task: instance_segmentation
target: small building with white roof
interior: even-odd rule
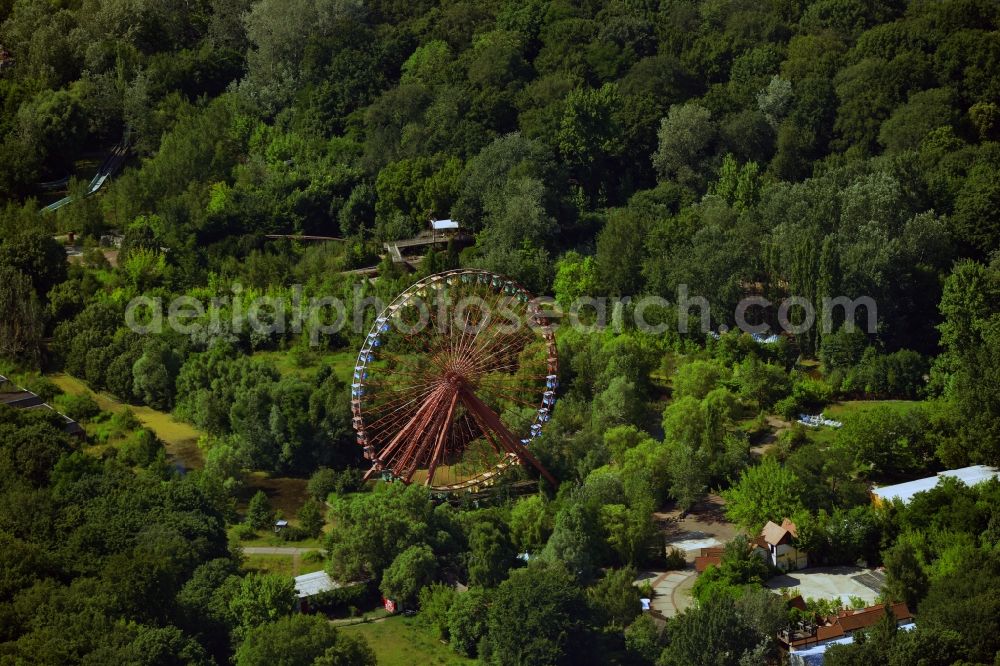
[[[294,586],[297,599],[296,606],[302,612],[309,612],[309,599],[321,594],[341,587],[341,585],[334,581],[325,570],[301,575],[294,578]]]
[[[460,227],[458,220],[446,219],[444,220],[431,220],[431,227],[433,231],[438,232],[458,231]]]

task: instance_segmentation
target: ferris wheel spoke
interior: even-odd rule
[[[480,355],[484,355],[497,349],[510,349],[515,343],[523,340],[522,348],[526,346],[533,338],[530,328],[519,326],[514,330],[498,330],[494,335],[487,339],[478,347],[477,352]]]
[[[513,296],[506,296],[501,292],[496,295],[496,297],[488,311],[491,322],[494,318],[494,312],[498,312],[502,309],[508,309],[511,304],[516,300]],[[469,342],[469,347],[467,351],[470,352],[474,349],[482,331],[488,329],[492,330],[491,337],[501,330],[499,325],[490,326],[480,325],[476,330]]]
[[[428,382],[423,384],[408,385],[403,387],[384,387],[381,391],[377,386],[373,387],[368,397],[369,411],[376,409],[384,409],[386,406],[408,401],[416,397],[421,397],[434,390],[437,382]]]
[[[484,430],[490,430],[496,435],[505,449],[519,457],[523,461],[531,465],[554,486],[558,485],[552,476],[527,450],[521,443],[517,441],[495,413],[472,392],[463,386],[461,398],[475,416],[480,420]]]
[[[482,373],[495,371],[499,367],[517,367],[517,362],[508,360],[504,358],[507,354],[513,356],[521,351],[523,347],[516,349],[500,347],[496,347],[493,351],[480,357],[476,368]]]
[[[499,326],[489,326],[482,322],[476,329],[462,353],[463,358],[468,358],[474,353],[473,351],[476,347],[476,342],[483,330],[490,329],[494,336],[499,329]],[[492,320],[492,313],[501,309],[500,302],[506,300],[503,307],[507,308],[514,297],[503,298],[506,296],[502,291],[495,295],[492,305],[488,305],[488,314]],[[463,331],[463,335],[468,329],[468,324]]]
[[[522,331],[519,325],[515,331],[506,331],[498,324],[492,328],[491,333],[480,342],[474,340],[472,346],[469,351],[470,355],[474,355],[480,358],[489,351],[500,346],[509,346],[504,344],[507,339],[517,335]]]
[[[479,391],[492,397],[522,405],[533,409],[537,409],[537,404],[524,399],[524,398],[515,395],[488,389]]]
[[[366,411],[375,412],[376,417],[369,427],[376,427],[380,428],[390,423],[387,419],[395,414],[406,413],[407,407],[412,411],[418,409],[418,402],[431,393],[428,391],[405,401],[401,400],[390,403],[386,403],[375,408]],[[391,410],[387,412],[388,407],[394,405]]]

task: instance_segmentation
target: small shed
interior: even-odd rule
[[[431,219],[430,224],[434,241],[449,239],[458,235],[460,231],[460,225],[458,221],[450,219],[440,220]]]
[[[431,220],[431,227],[434,232],[457,232],[460,228],[459,222],[455,220],[447,219],[443,220]]]
[[[283,519],[275,521],[274,526],[274,532],[277,533],[288,527],[289,522]]]

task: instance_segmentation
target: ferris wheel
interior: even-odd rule
[[[549,419],[556,400],[558,361],[553,330],[530,294],[514,281],[484,270],[459,269],[428,276],[403,291],[378,315],[359,352],[352,385],[352,414],[358,442],[372,465],[364,477],[422,483],[438,491],[477,490],[492,483],[513,464],[531,466],[555,487],[555,479],[528,450]]]

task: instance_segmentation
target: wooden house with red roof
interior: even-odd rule
[[[808,566],[808,554],[797,547],[797,526],[786,517],[780,525],[770,521],[765,525],[759,538],[754,542],[766,551],[766,559],[772,565],[785,571],[792,569],[800,569]]]

